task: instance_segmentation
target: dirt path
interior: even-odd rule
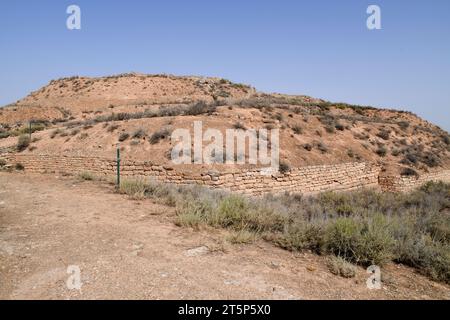
[[[381,270],[387,281],[381,290],[368,290],[365,283],[368,276],[361,267],[355,279],[346,279],[329,274],[322,257],[311,254],[293,254],[262,241],[256,244],[239,246],[225,243],[219,231],[196,231],[176,227],[173,223],[174,210],[148,201],[131,201],[124,196],[113,194],[113,187],[97,182],[83,182],[68,178],[39,175],[0,173],[0,299],[233,299],[383,299],[404,298],[423,299],[450,298],[450,287],[427,280],[407,267],[391,265]],[[66,283],[69,276],[67,269],[69,265],[80,266],[82,286],[81,290],[68,290]]]

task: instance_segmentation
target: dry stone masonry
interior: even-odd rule
[[[246,170],[238,169],[219,171],[212,170],[200,173],[191,173],[178,170],[174,166],[158,165],[143,161],[136,161],[124,159],[121,164],[121,175],[127,177],[149,177],[161,182],[180,184],[197,184],[244,194],[253,195],[288,192],[297,193],[315,193],[325,191],[345,191],[365,187],[373,187],[388,191],[408,191],[430,180],[437,180],[450,181],[450,170],[443,171],[427,174],[417,177],[380,176],[381,168],[377,165],[365,162],[359,162],[330,165],[321,165],[296,168],[287,173],[281,174],[265,175],[261,173],[261,169],[254,169]],[[100,176],[112,176],[116,174],[116,163],[114,159],[70,156],[66,155],[59,156],[43,154],[39,155],[7,154],[1,156],[10,164],[21,163],[28,172],[74,174],[87,171]]]
[[[407,192],[419,187],[425,183],[429,181],[439,181],[450,182],[450,170],[441,170],[443,171],[438,171],[422,174],[419,176],[384,176],[379,178],[379,183],[384,191],[401,192]]]

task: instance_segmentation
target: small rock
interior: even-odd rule
[[[144,245],[141,243],[136,243],[138,244],[133,244],[132,247],[133,250],[139,250],[143,249]]]
[[[281,265],[281,264],[277,262],[271,261],[270,263],[270,267],[275,269],[279,269]]]
[[[312,272],[317,270],[316,269],[316,268],[312,266],[307,266],[306,268],[307,270]]]
[[[187,250],[186,252],[185,250],[185,255],[188,256],[195,256],[207,254],[209,251],[208,247],[204,246],[200,246],[202,247],[199,247]]]

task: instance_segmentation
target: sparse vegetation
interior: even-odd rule
[[[58,129],[53,130],[50,135],[50,138],[53,139],[58,135],[64,132],[62,129],[58,128]]]
[[[116,124],[112,124],[107,127],[107,132],[113,132],[119,128],[120,126]]]
[[[368,134],[364,133],[354,133],[354,137],[357,139],[362,140],[367,140],[371,137]]]
[[[237,130],[246,130],[246,128],[241,122],[237,122],[233,124],[233,128]]]
[[[89,135],[89,134],[85,132],[81,134],[78,138],[79,140],[83,140],[87,138]]]
[[[10,135],[11,137],[11,132],[9,131],[3,130],[1,131],[0,132],[0,139],[4,139],[9,137]]]
[[[338,131],[343,131],[345,130],[345,126],[342,124],[338,122],[338,123],[335,124],[335,129],[340,130]]]
[[[377,150],[375,152],[378,156],[383,157],[385,157],[388,151],[386,147],[382,145],[380,146],[379,146]]]
[[[22,171],[26,169],[25,168],[24,165],[20,163],[16,163],[15,165],[15,169],[18,171]]]
[[[433,153],[425,151],[423,145],[412,145],[414,146],[409,146],[402,150],[404,157],[400,161],[400,163],[407,165],[413,166],[419,164],[420,162],[432,168],[438,166],[441,162],[437,155]]]
[[[410,168],[404,168],[402,169],[400,174],[403,176],[418,176],[418,174],[414,169]]]
[[[139,179],[141,180],[122,180],[120,184],[119,192],[123,194],[127,194],[130,198],[135,199],[135,200],[144,198],[146,189],[147,187],[144,181],[145,180]]]
[[[175,206],[177,214],[176,223],[182,226],[198,227],[202,225],[226,228],[234,232],[242,232],[236,237],[241,243],[253,238],[262,237],[288,250],[311,250],[320,254],[331,254],[342,259],[333,261],[333,270],[343,276],[351,276],[348,263],[353,263],[365,266],[372,264],[382,265],[389,261],[394,261],[415,267],[422,273],[432,278],[450,284],[450,217],[441,211],[450,206],[450,184],[429,182],[421,188],[408,194],[397,194],[381,193],[371,190],[364,190],[346,193],[327,192],[313,197],[302,197],[285,195],[279,196],[268,195],[262,198],[249,200],[244,197],[194,186],[183,187],[140,181],[128,182],[124,181],[120,191],[134,198],[149,197],[158,202]]]
[[[203,101],[198,102],[190,105],[184,113],[185,115],[189,115],[193,116],[203,114],[209,114],[215,111],[217,106],[209,104]]]
[[[292,127],[293,132],[298,135],[302,134],[303,132],[303,130],[301,126],[297,125],[296,125]]]
[[[450,136],[446,134],[444,135],[442,135],[442,140],[446,145],[450,145]]]
[[[128,139],[131,136],[127,133],[125,132],[120,134],[118,139],[120,143],[121,142],[122,142]]]
[[[354,158],[355,156],[354,151],[352,149],[348,149],[347,151],[347,155],[351,158]]]
[[[328,152],[328,148],[323,142],[319,142],[318,144],[317,142],[317,149],[323,153],[327,153]]]
[[[329,256],[327,260],[327,265],[331,273],[335,275],[341,276],[345,278],[351,278],[355,277],[356,271],[356,270],[355,266],[348,262],[344,259],[342,257],[336,256]]]
[[[16,148],[18,152],[24,151],[24,150],[28,148],[31,142],[29,135],[25,135],[25,134],[18,137],[18,140]]]
[[[78,176],[81,180],[90,181],[94,180],[95,178],[95,177],[91,172],[87,171],[84,171],[80,173],[79,172]]]
[[[230,235],[228,235],[226,239],[230,242],[234,244],[244,244],[251,243],[256,241],[258,237],[256,233],[243,229],[241,230],[232,232]]]
[[[151,135],[149,142],[152,144],[156,144],[160,142],[161,140],[169,138],[171,133],[169,129],[167,128],[163,128]]]
[[[144,129],[140,128],[141,129],[137,129],[132,135],[132,138],[135,139],[140,139],[146,136],[146,133]]]
[[[409,122],[405,121],[400,121],[399,123],[398,121],[398,125],[402,130],[406,131],[404,130],[408,129],[409,125]]]
[[[390,131],[385,129],[383,129],[379,131],[376,135],[380,138],[384,140],[389,140],[390,136]]]
[[[280,173],[284,174],[285,173],[289,172],[291,170],[290,166],[286,162],[280,161],[279,168]]]
[[[326,125],[325,128],[326,132],[331,134],[335,132],[335,127],[332,125]]]
[[[282,113],[278,113],[275,115],[275,119],[276,119],[281,122],[282,122],[284,118]]]

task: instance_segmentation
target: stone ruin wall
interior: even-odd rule
[[[259,195],[269,193],[280,193],[287,192],[308,194],[326,191],[347,191],[363,187],[378,188],[385,191],[402,192],[411,190],[430,180],[441,180],[450,182],[450,170],[446,170],[422,175],[420,177],[380,176],[381,168],[375,164],[364,162],[358,162],[328,165],[309,166],[291,169],[289,173],[266,175],[262,174],[260,169],[243,170],[239,169],[220,171],[211,170],[201,173],[193,173],[178,171],[175,166],[157,165],[148,162],[123,159],[121,163],[121,177],[149,177],[161,182],[180,184],[197,184],[249,195]],[[43,154],[37,155],[30,155],[11,153],[0,156],[10,165],[21,163],[27,172],[44,173],[56,173],[73,175],[87,171],[100,176],[114,176],[116,172],[116,161],[112,159]]]

